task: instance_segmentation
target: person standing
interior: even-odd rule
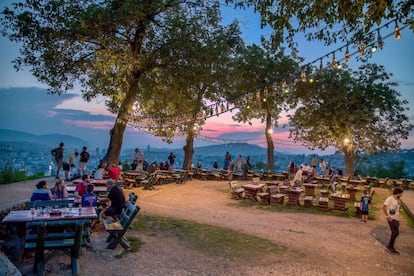
[[[170,169],[174,169],[175,157],[175,155],[171,152],[169,156],[168,155],[168,159],[170,164]]]
[[[76,167],[76,159],[79,155],[78,152],[75,152],[70,154],[67,160],[67,162],[63,162],[63,168],[65,175],[65,179],[66,181],[70,180],[69,178],[71,169]]]
[[[244,163],[243,166],[242,180],[247,180],[248,172],[250,170],[251,166],[250,160],[250,156],[247,156],[247,158]]]
[[[82,152],[80,153],[79,166],[78,170],[78,174],[84,175],[87,174],[86,168],[87,166],[87,164],[90,158],[90,156],[87,150],[87,148],[85,145],[82,149]]]
[[[132,156],[132,161],[133,165],[135,163],[137,164],[135,170],[138,171],[143,171],[144,169],[144,154],[139,148],[135,148],[135,150]]]
[[[371,203],[371,199],[370,198],[367,194],[367,190],[364,190],[364,194],[361,198],[361,221],[362,223],[366,223],[368,219],[369,205]]]
[[[383,205],[382,209],[385,215],[391,231],[391,234],[389,242],[387,246],[387,250],[394,254],[400,254],[394,247],[395,241],[399,234],[399,212],[401,205],[401,201],[400,199],[402,195],[403,191],[402,189],[397,187],[393,190],[393,194],[386,199]]]
[[[241,155],[239,155],[237,161],[237,170],[240,171],[242,170],[242,165],[243,159]]]
[[[59,175],[60,171],[63,167],[64,148],[64,144],[62,141],[57,148],[51,150],[51,152],[55,159],[57,166],[56,175],[56,179],[59,179]]]
[[[311,166],[314,168],[316,168],[317,164],[317,159],[316,155],[313,155],[311,162]]]

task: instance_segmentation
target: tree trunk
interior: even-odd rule
[[[345,147],[343,151],[344,153],[345,162],[345,166],[346,176],[353,176],[354,174],[354,167],[355,155],[351,145],[347,147]]]
[[[136,93],[135,93],[134,89],[131,89],[126,96],[122,103],[113,127],[110,131],[110,140],[107,152],[104,157],[99,162],[107,162],[109,166],[109,164],[118,164],[120,154],[122,147],[124,135],[128,121],[127,114],[131,111],[135,101],[135,97]]]
[[[266,120],[266,126],[265,133],[267,144],[267,158],[268,172],[274,172],[274,145],[272,137],[270,130],[271,130],[272,124],[271,116],[268,113]]]
[[[189,127],[187,132],[186,143],[187,144],[183,147],[184,153],[184,159],[182,167],[183,170],[190,170],[193,159],[194,151],[194,132],[192,128],[193,127]]]

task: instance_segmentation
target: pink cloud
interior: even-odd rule
[[[91,129],[102,130],[108,130],[112,128],[114,123],[113,121],[90,121],[72,120],[64,120],[63,122],[68,125],[72,125],[78,127]]]

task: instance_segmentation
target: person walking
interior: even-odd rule
[[[90,158],[90,156],[87,150],[87,148],[85,145],[82,149],[82,152],[80,153],[79,162],[78,175],[83,175],[87,174],[87,169],[86,171],[87,164]]]
[[[393,190],[393,194],[386,199],[383,205],[382,209],[385,215],[391,231],[391,234],[389,242],[387,246],[388,251],[394,254],[401,254],[394,248],[395,241],[399,234],[399,212],[401,205],[401,201],[400,199],[402,195],[403,191],[402,189],[397,187]]]
[[[60,171],[63,167],[64,148],[64,143],[62,142],[61,142],[58,147],[51,150],[51,153],[54,157],[57,165],[56,174],[56,179],[59,179],[59,175]]]

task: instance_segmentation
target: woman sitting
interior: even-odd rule
[[[31,201],[42,200],[51,200],[52,198],[48,185],[46,181],[42,180],[36,186],[37,189],[33,191],[31,198]]]
[[[57,182],[53,188],[51,188],[51,192],[53,199],[67,199],[68,197],[68,192],[67,190],[63,179],[59,179],[55,181]]]

